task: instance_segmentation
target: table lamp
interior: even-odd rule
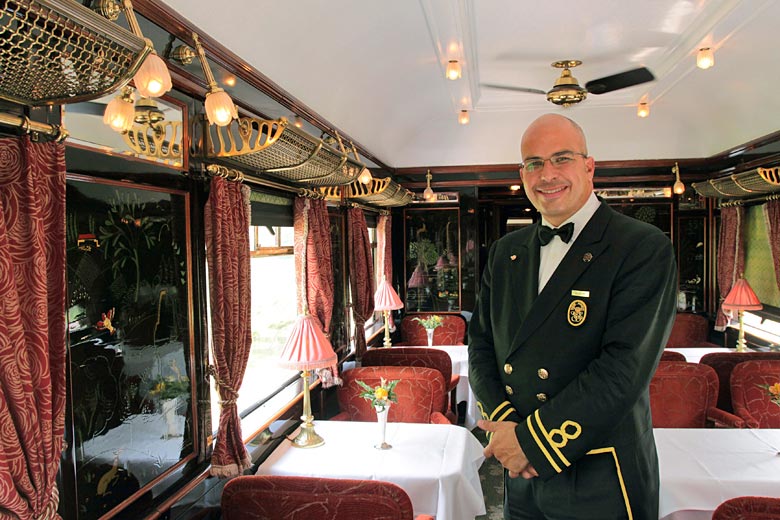
[[[337,357],[328,339],[323,332],[317,319],[307,313],[298,318],[283,350],[279,364],[281,366],[302,371],[301,376],[303,380],[303,413],[301,417],[302,423],[299,434],[292,440],[293,446],[304,448],[313,448],[323,445],[325,440],[314,431],[310,400],[309,377],[311,370],[333,366],[337,363]]]
[[[389,327],[390,311],[400,309],[405,306],[395,291],[384,276],[378,287],[374,296],[375,306],[374,311],[383,311],[384,321],[384,338],[383,347],[392,347],[391,343]]]
[[[746,352],[747,350],[744,334],[743,314],[745,310],[761,310],[763,306],[752,289],[744,278],[740,278],[732,288],[722,303],[722,309],[725,311],[738,311],[739,325],[739,333],[737,343],[737,352]]]
[[[422,265],[423,264],[418,264],[412,274],[406,286],[411,289],[417,289],[417,310],[420,310],[421,293],[424,288],[428,286],[427,280],[427,276]]]

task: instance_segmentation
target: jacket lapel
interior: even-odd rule
[[[545,322],[562,298],[566,296],[576,281],[593,263],[609,244],[602,239],[608,223],[611,218],[611,210],[603,201],[600,207],[587,224],[565,256],[540,294],[532,301],[533,307],[533,312],[528,312],[531,306],[526,306],[526,315],[512,343],[510,353],[517,349],[529,336]],[[533,281],[523,279],[523,283],[528,283],[528,287],[532,287],[534,296],[538,289],[539,249],[540,245],[536,234],[534,234],[536,257]]]
[[[506,302],[513,310],[513,318],[521,322],[525,320],[537,296],[538,288],[539,248],[538,235],[535,231],[511,246],[509,250],[510,255],[509,262],[510,267],[506,286],[513,289],[509,291]]]

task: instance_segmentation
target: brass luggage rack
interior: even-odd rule
[[[24,105],[60,104],[91,100],[115,91],[130,80],[152,49],[148,42],[73,0],[9,0],[2,3],[0,13],[0,98]]]
[[[354,148],[346,149],[338,135],[331,140],[317,139],[289,124],[286,118],[271,120],[247,117],[242,117],[226,126],[204,125],[204,155],[207,159],[217,160],[306,186],[329,186],[349,184],[357,179],[365,166],[357,160]]]
[[[400,185],[389,177],[378,179],[372,179],[368,184],[364,184],[357,181],[353,182],[346,186],[340,187],[328,187],[320,188],[321,193],[329,200],[340,200],[343,189],[345,199],[385,207],[403,206],[411,202],[412,198],[412,192]]]
[[[693,187],[699,195],[706,197],[723,198],[736,198],[760,195],[780,191],[780,167],[772,168],[758,168],[749,171],[709,180],[703,182],[693,183]]]

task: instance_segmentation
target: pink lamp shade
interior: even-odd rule
[[[298,317],[281,355],[279,365],[288,368],[299,370],[312,370],[334,366],[337,362],[337,357],[328,339],[323,332],[318,320],[314,316],[307,314]]]
[[[375,305],[374,310],[377,311],[393,310],[400,309],[405,306],[398,295],[387,280],[383,279],[380,283],[375,293],[374,298]]]
[[[438,259],[434,267],[435,270],[440,270],[446,267],[448,267],[449,263],[449,259],[445,259],[445,255],[441,255]]]
[[[744,278],[740,278],[731,289],[722,304],[722,309],[730,311],[761,310],[763,306],[757,296]]]
[[[422,266],[418,264],[411,276],[408,282],[407,286],[410,288],[422,288],[427,286],[426,277],[424,272]]]

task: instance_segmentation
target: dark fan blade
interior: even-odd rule
[[[541,94],[546,95],[546,91],[538,89],[521,87],[507,86],[503,85],[489,84],[482,83],[481,86],[494,89],[506,90],[527,93],[537,94]]]
[[[655,79],[653,75],[647,68],[642,67],[613,75],[593,80],[586,83],[585,87],[588,92],[597,95],[629,87],[651,81]]]
[[[89,115],[94,115],[103,116],[107,105],[101,103],[87,102],[79,102],[65,105],[64,109],[65,113],[74,113]]]

